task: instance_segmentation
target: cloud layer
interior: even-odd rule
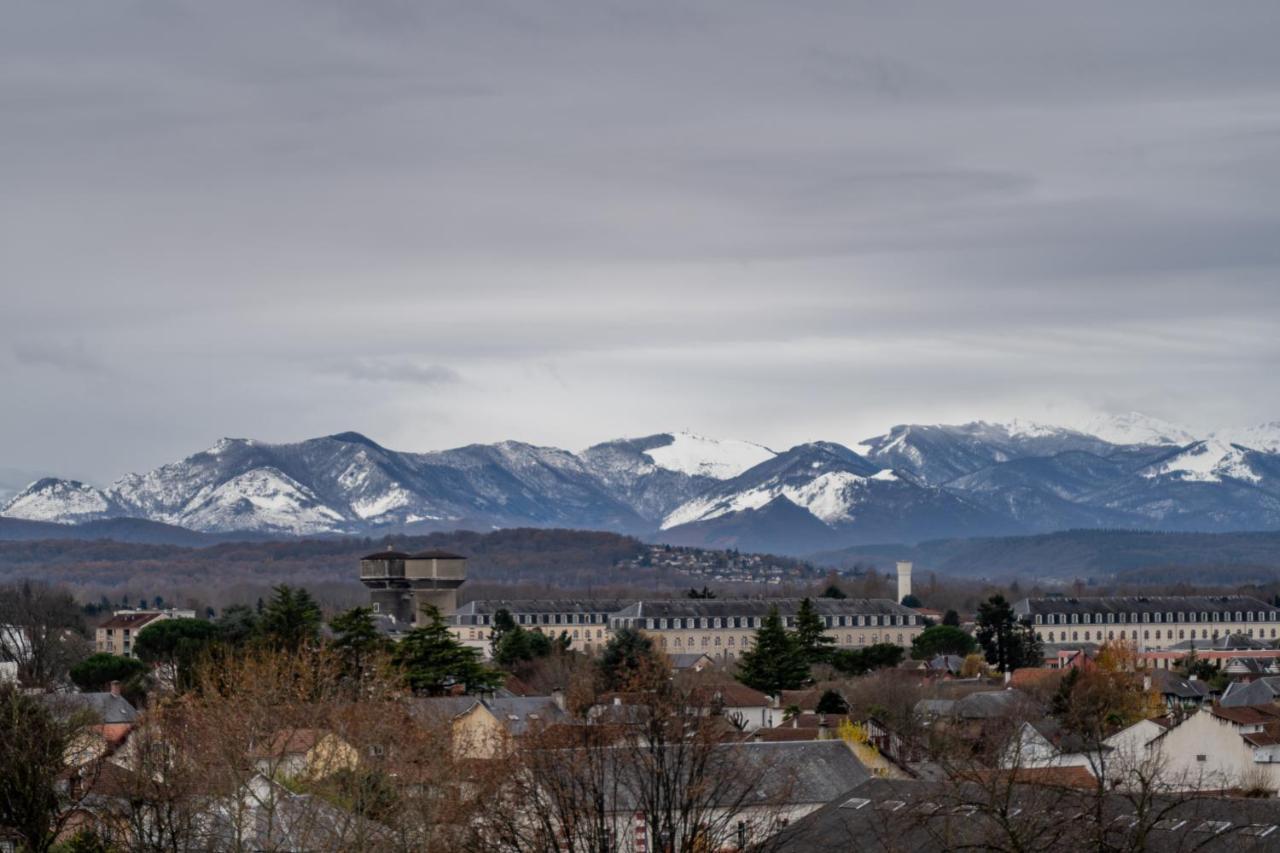
[[[510,2],[52,3],[19,0],[0,29],[0,288],[0,464],[102,480],[179,456],[227,434],[285,440],[355,428],[400,449],[421,449],[513,437],[574,447],[621,434],[685,427],[782,446],[817,436],[851,442],[896,422],[1014,416],[1075,418],[1090,410],[1135,409],[1204,427],[1274,418],[1280,334],[1280,210],[1274,201],[1280,174],[1280,6],[1242,2],[1228,13],[1194,2],[1076,3],[706,3]]]

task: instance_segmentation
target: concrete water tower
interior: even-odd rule
[[[394,618],[397,623],[414,626],[424,623],[423,609],[432,605],[445,617],[455,614],[457,607],[457,589],[466,581],[466,558],[460,555],[438,550],[426,551],[412,554],[390,549],[362,557],[360,564],[360,580],[369,590],[374,611]]]
[[[899,561],[897,564],[897,600],[900,604],[905,597],[911,594],[911,586],[912,562]]]

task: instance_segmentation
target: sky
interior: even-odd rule
[[[104,483],[208,447],[224,435],[283,442],[355,429],[394,449],[419,451],[508,438],[577,449],[603,439],[681,429],[784,447],[816,438],[853,444],[894,424],[1015,418],[1073,423],[1095,412],[1141,411],[1200,429],[1276,420],[1280,353],[1280,4],[1178,2],[730,2],[242,0],[12,0],[0,38],[0,486],[47,473]]]

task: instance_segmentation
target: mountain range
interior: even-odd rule
[[[850,446],[820,440],[779,451],[748,442],[712,439],[681,432],[605,442],[577,452],[511,441],[423,453],[396,452],[352,431],[285,445],[225,438],[209,449],[146,473],[128,475],[104,488],[69,479],[40,478],[7,500],[0,517],[72,525],[122,518],[143,519],[206,533],[286,536],[404,532],[532,526],[611,530],[669,543],[806,554],[856,545],[959,537],[1020,535],[1081,528],[1219,532],[1280,529],[1280,422],[1201,436],[1155,419],[1132,413],[1071,428],[1023,422],[899,426]]]

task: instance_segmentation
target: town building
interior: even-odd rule
[[[114,612],[113,616],[97,626],[95,633],[95,651],[127,657],[135,657],[134,645],[137,635],[145,628],[162,620],[180,618],[196,618],[195,610],[165,609],[122,609]]]
[[[466,581],[466,558],[460,555],[438,550],[430,550],[411,554],[389,549],[362,557],[360,561],[360,580],[370,591],[371,605],[375,613],[391,618],[405,630],[424,623],[424,613],[433,608],[446,618],[457,610],[457,590]]]
[[[640,630],[652,637],[658,649],[669,655],[705,654],[714,660],[733,660],[749,647],[755,632],[775,607],[787,628],[794,628],[802,599],[660,599],[636,601],[615,599],[477,600],[457,605],[457,591],[466,582],[466,558],[439,550],[413,554],[389,550],[368,555],[360,561],[360,579],[371,591],[372,609],[397,632],[419,625],[425,608],[434,607],[444,618],[456,640],[488,656],[495,616],[505,609],[517,626],[556,637],[565,636],[571,649],[590,652],[600,649],[618,629],[625,626]],[[916,611],[886,599],[814,599],[810,602],[837,648],[856,648],[885,642],[908,647],[924,627],[924,619]],[[910,564],[903,563],[898,576],[910,587]]]
[[[1211,643],[1223,637],[1238,634],[1251,638],[1273,640],[1280,636],[1280,613],[1275,606],[1249,596],[1130,596],[1124,597],[1075,598],[1063,597],[1025,598],[1013,605],[1016,614],[1030,625],[1043,643],[1061,643],[1125,641],[1135,644],[1139,651],[1168,649],[1186,641]]]
[[[609,617],[631,604],[627,599],[580,599],[480,600],[468,602],[460,606],[447,620],[456,639],[487,654],[494,618],[500,610],[508,611],[517,626],[556,637],[567,635],[572,649],[590,652],[603,646],[609,638]]]
[[[625,627],[637,628],[652,637],[660,650],[669,653],[705,652],[716,658],[732,660],[750,647],[756,631],[775,607],[786,628],[794,629],[802,599],[658,599],[637,601],[613,614],[608,621],[613,632]],[[924,627],[922,619],[911,609],[885,599],[818,599],[810,599],[811,606],[827,627],[826,633],[838,648],[855,648],[881,643],[909,646]]]

